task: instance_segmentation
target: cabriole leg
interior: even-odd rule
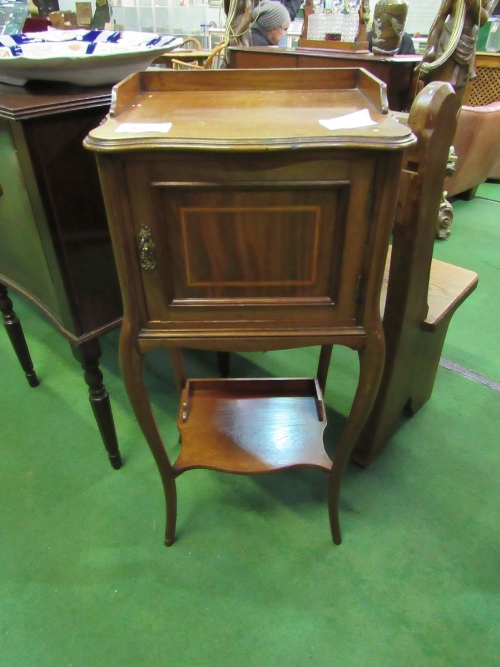
[[[374,404],[383,370],[384,356],[384,344],[383,335],[372,337],[364,349],[359,351],[359,362],[360,366],[358,387],[354,397],[349,416],[336,449],[329,480],[328,503],[330,524],[333,542],[338,545],[342,542],[339,519],[340,489],[343,474],[357,440]]]
[[[164,544],[169,547],[174,543],[177,513],[176,474],[172,466],[155,420],[150,400],[144,379],[144,357],[137,349],[136,333],[131,331],[126,321],[124,321],[120,338],[120,364],[123,378],[129,399],[138,422],[157,464],[163,486],[166,506],[166,524]],[[184,378],[184,369],[180,366],[182,360],[178,350],[174,348],[171,351],[177,373]]]

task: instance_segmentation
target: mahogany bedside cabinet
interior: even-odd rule
[[[90,132],[84,145],[96,154],[124,304],[124,319],[120,343],[120,362],[130,401],[159,468],[167,505],[165,544],[174,542],[176,518],[176,477],[191,468],[205,468],[232,473],[259,474],[299,466],[314,466],[329,474],[329,515],[333,542],[340,544],[339,501],[341,478],[352,449],[375,400],[384,364],[384,338],[380,315],[379,300],[404,151],[415,142],[414,134],[388,114],[385,85],[363,69],[266,70],[147,71],[129,77],[114,88],[111,110],[105,122]],[[359,381],[349,416],[331,461],[324,448],[326,371],[312,378],[218,379],[184,379],[180,355],[181,347],[231,351],[277,350],[320,344],[327,355],[332,343],[347,346],[359,352]],[[176,372],[183,389],[179,409],[180,455],[172,462],[153,415],[143,376],[143,357],[154,348],[170,348],[177,360]]]

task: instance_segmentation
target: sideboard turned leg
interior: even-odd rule
[[[84,379],[89,388],[89,398],[95,418],[111,464],[114,469],[118,469],[123,465],[119,449],[109,395],[103,383],[103,375],[99,367],[99,359],[102,353],[98,340],[94,339],[78,346],[72,345],[72,352],[81,365],[84,372]]]
[[[230,352],[217,352],[217,357],[219,373],[221,378],[228,378],[230,374]]]
[[[0,283],[0,312],[2,312],[5,329],[30,386],[37,387],[40,383],[33,367],[33,364],[25,338],[20,321],[13,309],[12,301],[8,295],[7,289],[4,285]]]

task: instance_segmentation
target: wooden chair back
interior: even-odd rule
[[[196,38],[194,37],[187,37],[181,44],[178,48],[181,49],[188,50],[188,49],[200,51],[202,50],[202,45],[200,41]]]
[[[171,62],[171,66],[173,70],[202,70],[205,68],[201,65],[197,61],[190,62],[178,59],[172,58],[170,62]]]
[[[421,91],[412,105],[408,122],[417,139],[417,145],[406,150],[393,233],[392,251],[388,257],[381,307],[386,344],[386,356],[382,380],[372,412],[364,427],[352,456],[355,462],[365,467],[383,450],[399,426],[403,415],[414,415],[431,396],[448,327],[454,313],[476,287],[479,277],[472,271],[432,259],[435,240],[435,224],[441,205],[442,186],[450,147],[456,130],[459,101],[450,84],[435,81]]]
[[[220,69],[222,65],[224,56],[224,51],[226,46],[224,42],[220,42],[212,51],[209,56],[205,62],[204,67],[206,69]]]

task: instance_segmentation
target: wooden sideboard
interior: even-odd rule
[[[387,95],[390,109],[396,111],[406,111],[410,108],[414,94],[413,87],[415,66],[421,61],[422,55],[404,55],[391,57],[377,56],[370,53],[358,53],[340,52],[324,48],[298,47],[294,49],[259,47],[232,47],[228,49],[229,67],[237,69],[284,68],[353,67],[362,67],[387,84]]]
[[[83,368],[92,407],[112,466],[120,468],[121,462],[108,394],[104,386],[98,360],[101,355],[98,337],[121,324],[122,310],[121,298],[95,159],[82,146],[83,139],[91,129],[100,123],[108,111],[111,97],[109,88],[79,88],[61,84],[33,83],[25,87],[0,85],[0,147],[2,158],[0,162],[0,303],[5,327],[31,385],[38,384],[21,326],[7,292],[7,288],[18,293],[38,306],[70,344],[74,355]]]

